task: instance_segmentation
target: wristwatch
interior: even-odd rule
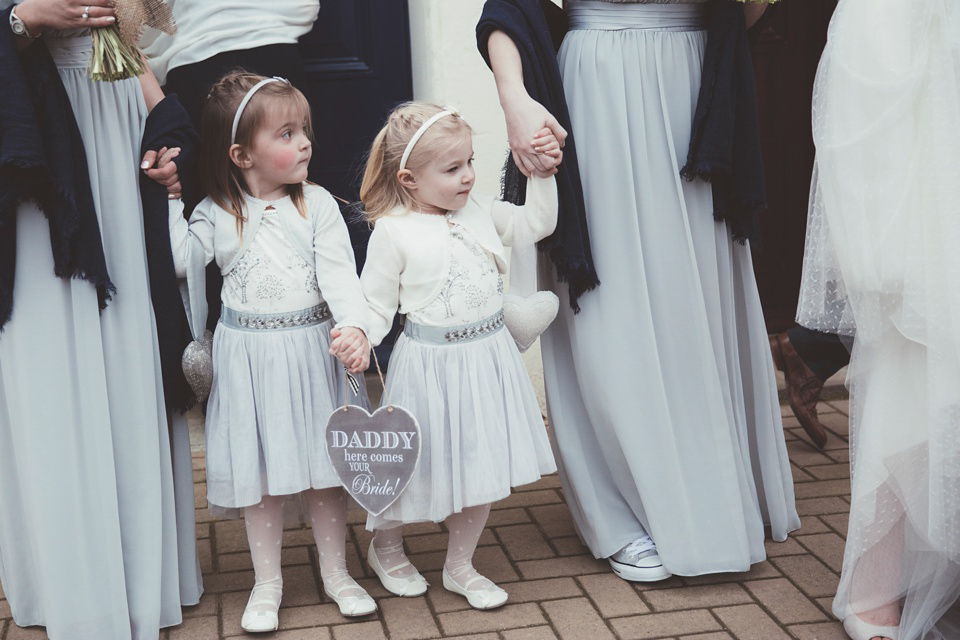
[[[11,29],[14,35],[30,39],[35,39],[39,37],[39,35],[34,35],[30,34],[22,20],[15,14],[15,6],[11,11],[9,21]]]

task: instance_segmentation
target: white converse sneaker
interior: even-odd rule
[[[615,574],[627,581],[640,582],[655,582],[669,578],[672,574],[664,568],[657,552],[656,546],[650,537],[646,535],[632,542],[608,558],[610,564]]]

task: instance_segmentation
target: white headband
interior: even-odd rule
[[[437,113],[422,124],[407,144],[400,161],[399,170],[404,170],[410,155],[414,147],[427,129],[440,119],[448,115],[460,117],[460,112],[455,108],[447,107],[444,111]]]
[[[234,117],[232,127],[231,144],[235,144],[239,122],[246,107],[256,92],[265,85],[274,82],[281,82],[289,84],[287,79],[279,77],[274,77],[270,78],[266,78],[260,81],[248,90],[238,107]]]

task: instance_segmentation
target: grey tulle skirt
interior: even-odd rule
[[[536,396],[518,351],[505,327],[485,337],[461,343],[437,345],[420,342],[402,334],[397,342],[391,358],[384,398],[410,411],[417,419],[421,427],[422,451],[418,466],[409,484],[398,500],[379,516],[367,518],[367,529],[388,528],[405,522],[440,521],[466,507],[491,503],[507,497],[513,487],[531,483],[556,470]]]
[[[327,455],[325,428],[332,412],[344,403],[344,368],[329,352],[333,320],[307,327],[271,330],[242,330],[220,323],[215,331],[213,349],[214,375],[205,428],[208,502],[213,513],[230,516],[240,515],[236,509],[259,503],[263,495],[292,495],[308,489],[322,489],[341,485]],[[349,392],[349,403],[369,406],[361,375],[361,396]]]

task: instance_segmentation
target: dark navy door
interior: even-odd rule
[[[393,106],[412,99],[412,81],[407,0],[321,0],[320,15],[312,31],[300,40],[301,53],[305,63],[307,79],[303,91],[312,105],[316,143],[310,169],[310,178],[344,201],[355,202],[359,199],[359,189],[365,158],[373,139]],[[359,269],[364,264],[369,231],[366,224],[357,221],[350,208],[344,207]],[[377,350],[382,365],[386,366],[400,325],[395,325],[394,330]]]
[[[365,154],[390,109],[399,102],[412,99],[409,28],[406,0],[322,0],[320,14],[313,30],[299,41],[308,79],[303,89],[312,106],[316,141],[310,172],[311,178],[339,197],[352,202],[358,199],[359,186]],[[365,254],[366,234],[363,225],[351,224],[358,261],[361,265]]]

